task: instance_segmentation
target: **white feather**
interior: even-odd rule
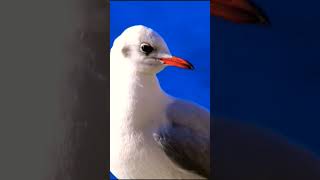
[[[139,59],[139,57],[131,57],[132,62],[121,54],[121,44],[129,41],[132,43],[137,40],[133,36],[142,35],[136,32],[145,33],[153,30],[140,26],[135,26],[130,32],[126,31],[116,40],[111,50],[110,71],[110,150],[110,170],[117,178],[124,179],[150,179],[154,178],[161,179],[202,179],[198,175],[182,170],[171,161],[159,147],[153,138],[153,133],[161,126],[167,123],[166,110],[167,105],[171,103],[173,99],[161,90],[155,71],[153,74],[140,71],[138,63],[134,63],[133,58]],[[159,41],[161,47],[166,47],[163,41]],[[160,39],[156,34],[151,38]],[[130,37],[129,40],[121,36]]]

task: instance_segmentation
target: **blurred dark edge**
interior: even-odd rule
[[[70,93],[70,97],[75,97],[71,101],[70,106],[71,116],[71,120],[64,146],[66,151],[63,152],[65,157],[61,163],[62,164],[58,170],[55,179],[60,180],[70,177],[71,180],[97,180],[106,179],[109,175],[109,95],[109,15],[109,1],[103,0],[82,0],[77,2],[79,3],[79,14],[84,20],[71,38],[71,51],[76,57],[69,67],[70,76],[66,76],[70,86],[66,86],[66,92]]]
[[[108,56],[109,46],[109,36],[108,29],[109,21],[108,14],[109,2],[104,0],[31,0],[27,1],[0,1],[1,22],[0,35],[0,172],[0,180],[16,180],[20,179],[33,180],[102,180],[108,178],[109,152],[109,68]]]

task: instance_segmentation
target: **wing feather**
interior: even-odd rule
[[[179,100],[177,100],[168,106],[167,111],[167,117],[171,124],[160,128],[157,133],[154,133],[154,139],[159,145],[170,159],[176,164],[183,169],[193,172],[204,177],[209,178],[210,172],[210,115],[208,111],[203,108],[192,103],[187,102]]]

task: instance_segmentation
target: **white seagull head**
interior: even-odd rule
[[[111,49],[111,61],[118,61],[117,64],[128,67],[132,70],[142,73],[149,74],[153,75],[159,72],[168,66],[175,66],[180,68],[189,69],[193,69],[193,65],[187,61],[177,57],[171,55],[170,51],[166,43],[160,35],[156,32],[150,28],[141,25],[137,25],[128,28],[115,40]]]

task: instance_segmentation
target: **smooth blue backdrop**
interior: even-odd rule
[[[212,18],[212,34],[213,44],[212,49],[214,78],[213,82],[214,91],[212,95],[214,106],[214,114],[218,116],[227,117],[245,122],[253,123],[284,135],[294,142],[302,145],[320,155],[320,42],[320,14],[318,1],[309,1],[305,3],[298,1],[284,0],[280,1],[260,0],[253,1],[264,9],[272,23],[272,27],[260,27],[252,25],[238,25],[216,18]]]
[[[169,67],[157,75],[162,87],[166,92],[173,96],[193,101],[209,109],[210,107],[210,26],[209,1],[197,2],[151,2],[119,2],[111,1],[110,12],[110,47],[117,36],[127,28],[134,25],[144,25],[157,31],[165,40],[172,54],[187,60],[191,62],[195,67],[195,71],[180,69],[173,67]],[[116,177],[111,175],[112,179]]]

